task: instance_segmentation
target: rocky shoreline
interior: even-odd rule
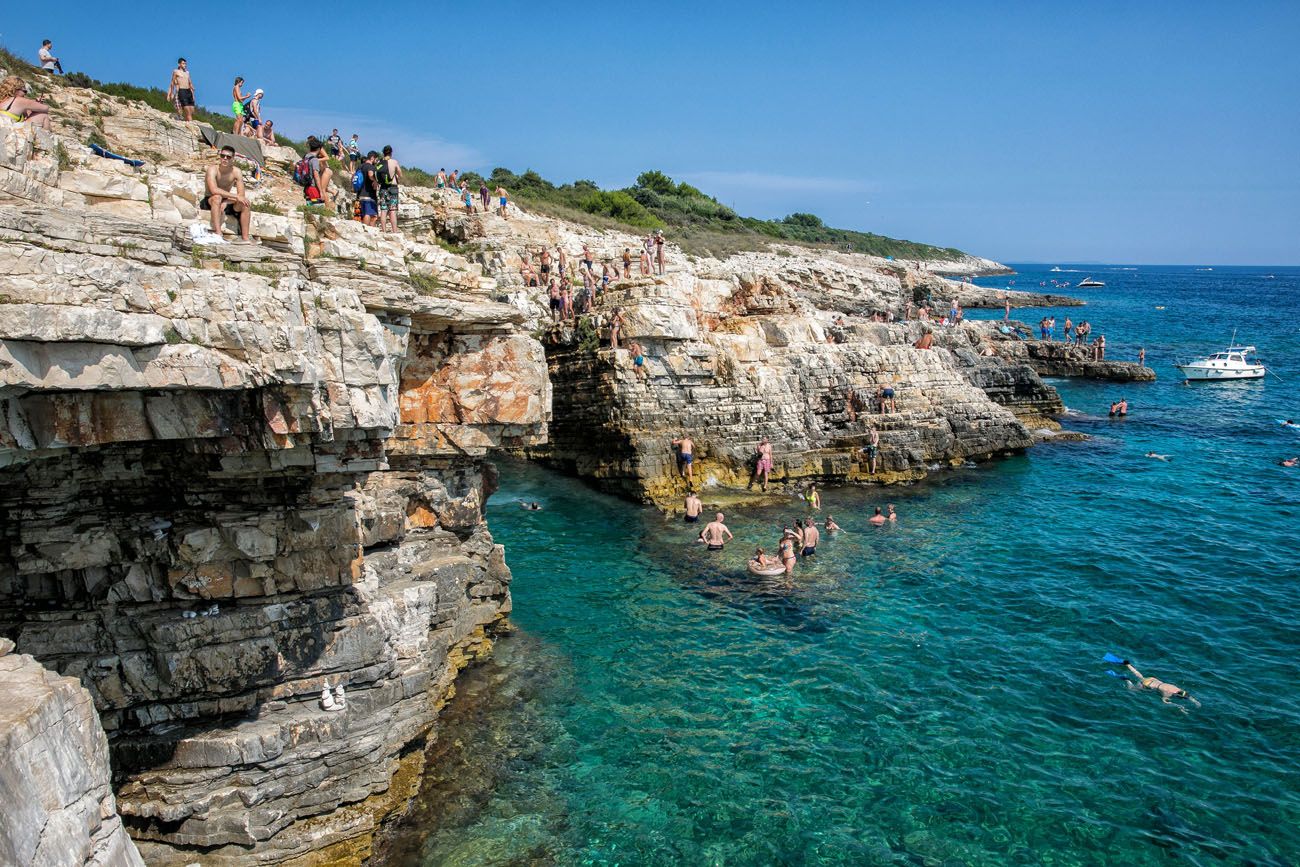
[[[671,439],[692,436],[697,484],[724,497],[748,497],[757,440],[769,436],[777,455],[774,485],[907,483],[945,466],[1017,453],[1042,439],[1065,408],[1040,373],[1075,366],[1085,376],[1103,372],[971,322],[948,328],[903,318],[918,302],[948,303],[954,283],[908,263],[794,247],[697,260],[669,247],[666,273],[617,279],[580,323],[553,323],[543,292],[526,284],[517,264],[543,246],[614,259],[641,239],[527,213],[467,214],[449,192],[404,189],[400,235],[388,236],[349,220],[298,210],[301,193],[286,180],[294,152],[267,147],[267,179],[254,192],[253,245],[201,246],[190,235],[210,158],[194,129],[135,103],[60,87],[54,135],[0,121],[0,568],[0,631],[17,649],[0,657],[0,694],[16,696],[36,677],[81,682],[80,727],[103,730],[107,761],[72,757],[80,783],[64,800],[99,815],[87,850],[155,864],[362,863],[378,830],[415,792],[458,671],[489,652],[511,609],[509,569],[482,516],[496,483],[491,454],[520,451],[630,499],[675,509],[686,490]],[[78,141],[92,124],[118,153],[153,155],[142,170],[92,156]],[[944,265],[948,273],[1009,273],[975,257]],[[322,687],[347,686],[345,710],[321,706]],[[622,347],[607,345],[616,309],[625,321]],[[866,450],[874,429],[881,443],[874,472]],[[640,344],[645,368],[639,373],[626,341]]]

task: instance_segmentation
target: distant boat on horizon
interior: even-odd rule
[[[1076,287],[1104,287],[1106,283],[1093,279],[1092,277],[1088,277],[1078,283]]]
[[[1049,270],[1052,272],[1061,272],[1062,270],[1059,266],[1055,266]]]

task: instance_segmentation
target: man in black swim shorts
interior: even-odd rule
[[[722,551],[725,543],[724,536],[728,539],[734,538],[731,531],[725,526],[723,513],[717,512],[714,521],[709,523],[700,533],[699,540],[705,543],[709,551]]]

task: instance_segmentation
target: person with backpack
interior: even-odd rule
[[[309,136],[307,143],[307,152],[295,166],[293,176],[295,182],[304,188],[304,195],[309,204],[323,204],[329,209],[334,208],[328,192],[328,186],[332,178],[332,171],[329,167],[323,143],[314,136]]]
[[[382,158],[376,163],[376,174],[379,185],[379,205],[381,229],[396,233],[398,229],[397,224],[397,214],[399,198],[399,186],[402,176],[401,166],[392,156],[392,145],[384,145]]]
[[[355,170],[353,180],[353,187],[358,196],[362,224],[368,226],[375,226],[378,218],[378,182],[376,176],[376,159],[380,156],[374,151],[369,151],[359,167]]]

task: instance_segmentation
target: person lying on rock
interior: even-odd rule
[[[0,82],[0,110],[0,114],[8,117],[16,123],[27,121],[33,125],[48,130],[50,126],[49,107],[43,103],[27,97],[28,87],[24,81],[16,76],[10,75]]]
[[[246,194],[242,173],[234,164],[234,148],[226,144],[219,150],[219,164],[207,168],[205,180],[205,196],[201,203],[202,209],[211,211],[211,231],[220,238],[223,234],[223,216],[227,214],[238,217],[241,241],[250,243],[250,230],[251,212]]]

